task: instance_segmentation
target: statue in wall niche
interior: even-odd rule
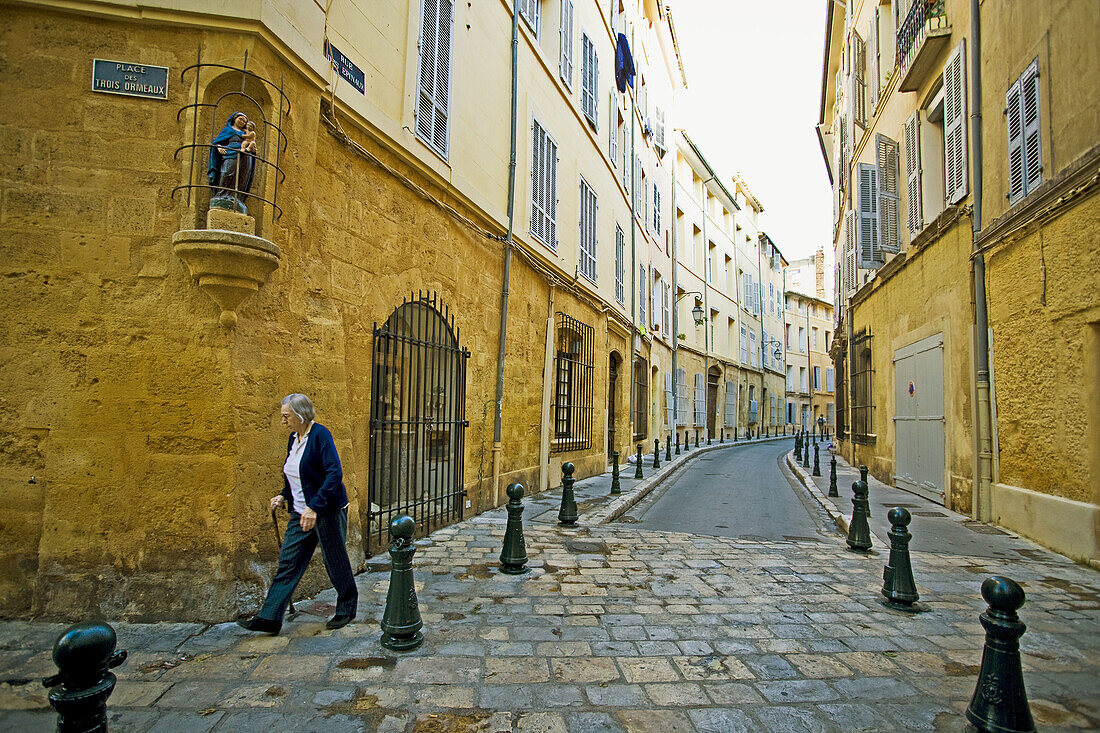
[[[242,112],[234,112],[227,120],[225,126],[212,140],[208,168],[208,181],[213,190],[210,207],[227,209],[247,214],[246,198],[252,184],[254,171],[254,157],[257,149],[254,123]]]

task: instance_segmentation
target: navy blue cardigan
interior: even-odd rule
[[[342,469],[331,432],[321,424],[314,423],[311,429],[301,458],[299,467],[304,497],[307,505],[319,515],[328,515],[341,509],[348,504],[348,500],[345,487],[342,482]],[[284,489],[282,494],[286,499],[288,508],[300,514],[305,507],[294,507],[291,489],[284,473]],[[289,437],[287,449],[288,456],[296,438],[296,433],[292,432]]]

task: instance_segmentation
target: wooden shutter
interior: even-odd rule
[[[843,282],[845,295],[849,292],[855,290],[857,286],[856,279],[858,273],[856,266],[856,212],[850,210],[846,213]]]
[[[561,0],[560,37],[560,69],[561,77],[567,88],[572,89],[572,82],[574,70],[574,30],[573,25],[574,11],[573,0]]]
[[[724,421],[725,427],[734,427],[736,424],[736,404],[735,400],[736,392],[733,381],[725,381],[725,410]]]
[[[695,376],[694,403],[694,425],[701,426],[705,424],[706,410],[706,401],[704,375],[698,372]]]
[[[597,202],[595,193],[583,178],[580,181],[580,248],[579,267],[580,273],[591,281],[596,283],[596,248],[597,232],[596,228],[597,216]]]
[[[898,175],[898,143],[883,135],[877,135],[877,155],[880,215],[879,222],[879,242],[883,252],[896,253],[900,250]]]
[[[868,57],[868,78],[869,114],[873,116],[878,103],[880,82],[879,44],[878,40],[879,30],[879,9],[875,6],[869,29],[867,53]]]
[[[966,105],[965,38],[954,50],[943,70],[944,104],[945,188],[947,203],[952,204],[957,203],[966,195],[968,187]]]
[[[1042,182],[1041,130],[1040,122],[1039,69],[1037,58],[1025,71],[1021,81],[1021,87],[1026,187],[1025,196],[1035,190]]]
[[[659,189],[655,181],[653,188],[653,231],[660,241],[661,238],[661,197]]]
[[[644,327],[646,324],[646,301],[647,269],[645,265],[641,265],[639,276],[639,296],[638,300],[639,314],[639,323]]]
[[[551,248],[556,248],[556,180],[557,146],[536,119],[532,126],[532,201],[531,232],[534,237]]]
[[[849,123],[850,115],[846,113],[841,117],[839,127],[840,152],[839,159],[839,182],[842,189],[847,188],[847,184],[849,169],[848,163],[849,157]]]
[[[671,306],[671,284],[665,282],[662,298],[662,323],[664,331],[671,340],[677,335],[672,333]]]
[[[595,46],[586,34],[582,34],[582,77],[581,81],[582,93],[582,110],[593,126],[598,128],[598,102],[597,98],[598,82],[598,58]]]
[[[619,162],[618,139],[619,132],[618,125],[619,114],[616,96],[614,89],[610,92],[609,107],[609,155],[612,166],[618,166]]]
[[[417,104],[415,111],[417,136],[445,159],[448,154],[449,91],[451,58],[451,42],[453,15],[452,0],[423,0],[422,7]]]
[[[857,33],[853,33],[851,46],[852,60],[850,79],[851,106],[854,122],[865,129],[867,123],[865,90],[866,86],[865,72],[866,68],[866,50],[864,42]]]
[[[660,107],[656,107],[655,112],[655,144],[658,150],[663,153],[666,149],[665,144],[665,111]]]
[[[914,112],[904,124],[904,136],[907,188],[907,228],[912,236],[923,228],[922,207],[920,134],[919,121],[919,112]]]
[[[878,237],[879,231],[878,174],[877,166],[860,163],[858,167],[858,207],[859,217],[857,242],[859,262],[859,267],[865,269],[873,269],[882,263]]]
[[[661,316],[660,305],[660,275],[654,268],[653,273],[653,282],[650,288],[650,320],[655,330],[660,330],[660,320]]]
[[[666,424],[670,429],[674,423],[674,419],[673,376],[671,373],[665,373],[665,380]]]

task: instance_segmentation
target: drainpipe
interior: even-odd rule
[[[496,398],[494,408],[494,428],[492,454],[492,482],[495,506],[501,504],[500,487],[502,443],[502,411],[504,387],[504,374],[511,260],[511,250],[514,232],[514,209],[517,150],[518,64],[519,0],[513,0],[511,91],[511,119],[507,209],[508,227],[505,241],[497,367]]]
[[[985,269],[984,254],[979,252],[977,240],[982,224],[983,176],[981,59],[980,0],[970,0],[971,44],[970,62],[971,72],[971,138],[973,181],[973,207],[972,224],[974,256],[973,271],[975,294],[975,357],[978,422],[978,454],[976,464],[978,480],[973,505],[976,519],[987,522],[992,520],[991,494],[993,454],[987,304],[985,284]]]
[[[678,386],[676,381],[678,360],[678,303],[677,299],[678,279],[677,252],[676,189],[676,177],[677,159],[675,154],[672,158],[672,182],[671,207],[673,216],[671,230],[671,250],[672,262],[671,267],[672,289],[671,302],[672,314],[672,334],[670,334],[672,345],[672,362],[673,412],[670,428],[673,434],[677,435],[678,403]]]

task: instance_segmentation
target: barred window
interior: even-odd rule
[[[647,406],[648,402],[648,364],[642,357],[636,357],[634,364],[634,441],[638,442],[646,438],[648,431]]]
[[[593,410],[593,363],[594,340],[592,328],[558,311],[556,315],[557,345],[555,364],[554,439],[551,443],[551,452],[562,452],[590,448]]]
[[[873,376],[871,345],[871,334],[864,332],[853,339],[853,355],[851,385],[852,440],[856,443],[869,444],[875,441],[873,426],[873,413],[874,409],[872,388]]]

